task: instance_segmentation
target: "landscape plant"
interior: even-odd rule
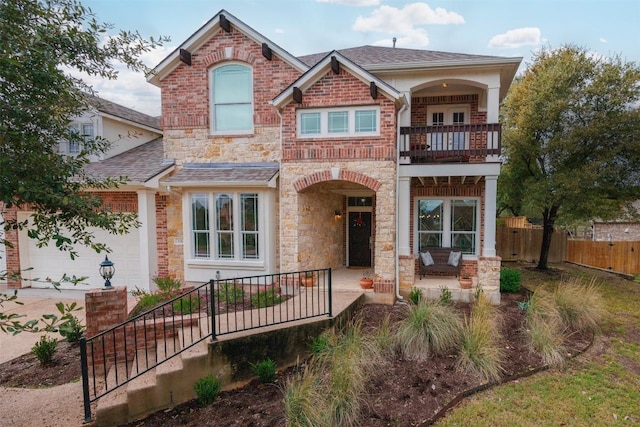
[[[419,303],[423,296],[423,292],[420,288],[413,286],[415,287],[412,287],[410,292],[409,295],[409,301],[415,305]]]
[[[604,315],[604,307],[603,302],[597,281],[593,277],[586,285],[580,278],[564,278],[555,287],[553,291],[553,298],[564,325],[569,331],[585,331],[592,332],[598,329]]]
[[[43,334],[38,342],[32,347],[31,351],[36,357],[41,364],[48,364],[52,362],[54,357],[58,341],[54,338],[50,338]]]
[[[453,300],[452,299],[452,292],[446,286],[442,286],[440,289],[440,303],[444,305],[448,305],[452,304]]]
[[[281,303],[284,299],[275,288],[272,288],[267,290],[257,292],[250,297],[251,306],[254,308],[261,308],[270,307],[277,304]]]
[[[172,304],[173,313],[187,315],[199,312],[203,308],[205,303],[204,299],[200,296],[195,294],[190,294],[175,300]]]
[[[277,372],[277,365],[271,358],[267,358],[263,360],[255,363],[250,363],[250,366],[254,374],[257,375],[262,383],[271,383],[276,380]]]
[[[461,334],[459,357],[456,362],[457,368],[464,372],[477,375],[488,381],[495,381],[499,380],[503,371],[501,364],[503,356],[503,352],[500,345],[499,319],[498,314],[486,296],[482,295],[474,302],[470,317],[465,317]]]
[[[422,299],[418,305],[408,305],[406,309],[407,316],[400,323],[396,331],[395,337],[399,350],[407,359],[418,360],[425,360],[432,354],[441,354],[457,347],[460,338],[461,322],[459,314],[450,306],[443,305],[439,302]]]
[[[500,271],[500,292],[516,293],[520,290],[522,277],[520,271],[516,269],[510,268],[502,268]]]
[[[194,384],[194,391],[196,394],[199,403],[201,407],[207,406],[213,402],[217,397],[220,391],[221,387],[221,383],[218,378],[214,378],[212,374],[210,374],[197,380]]]
[[[236,304],[244,300],[244,290],[241,286],[237,285],[232,281],[226,281],[219,284],[217,295],[219,300],[225,302],[229,304]]]

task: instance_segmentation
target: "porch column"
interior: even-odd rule
[[[497,175],[485,176],[485,189],[484,212],[484,244],[482,254],[485,257],[496,257],[496,214],[497,192]]]
[[[403,177],[405,176],[399,178],[398,187],[398,205],[397,209],[398,239],[398,256],[406,255],[410,255],[410,223],[411,219],[410,210],[410,187],[411,177]]]
[[[142,282],[141,285],[144,290],[152,290],[152,279],[158,274],[157,247],[157,227],[155,201],[155,191],[145,190],[137,190],[138,202],[138,219],[141,224],[139,230],[140,277]]]
[[[489,87],[487,90],[487,123],[499,123],[499,87]]]

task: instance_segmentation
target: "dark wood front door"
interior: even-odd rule
[[[371,221],[372,219],[372,212],[349,212],[348,218],[349,250],[349,266],[356,266],[371,267],[371,253],[370,242],[372,227]]]

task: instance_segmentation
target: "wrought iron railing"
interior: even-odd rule
[[[218,336],[316,317],[332,315],[331,282],[331,268],[288,273],[253,276],[224,280],[212,280],[177,296],[110,329],[90,338],[81,337],[80,346],[85,422],[92,420],[91,403],[121,387],[210,337],[215,340]]]
[[[412,163],[472,162],[477,161],[484,161],[487,155],[499,155],[501,147],[501,124],[497,123],[450,125],[440,126],[417,126],[401,127],[400,132],[399,150],[401,157],[409,158]]]

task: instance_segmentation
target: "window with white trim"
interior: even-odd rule
[[[378,136],[380,132],[379,126],[380,118],[380,110],[378,106],[363,106],[361,107],[338,108],[322,109],[302,109],[297,111],[297,131],[298,137],[328,137],[363,136]]]
[[[194,193],[190,195],[191,215],[191,254],[194,259],[244,260],[260,260],[260,242],[259,209],[260,201],[258,193],[220,192],[212,193]]]
[[[228,64],[210,70],[211,104],[211,133],[249,132],[253,131],[253,78],[251,68],[240,64]]]
[[[473,255],[477,254],[480,231],[479,226],[479,199],[417,199],[417,241],[418,251],[423,252],[428,246],[443,247],[456,247],[461,248],[463,253]]]
[[[61,149],[61,153],[72,155],[74,156],[79,154],[83,148],[83,144],[95,139],[93,123],[72,123],[69,127],[69,132],[75,134],[76,138],[70,138],[66,142],[66,144],[61,144],[61,146],[66,145],[66,150]]]

